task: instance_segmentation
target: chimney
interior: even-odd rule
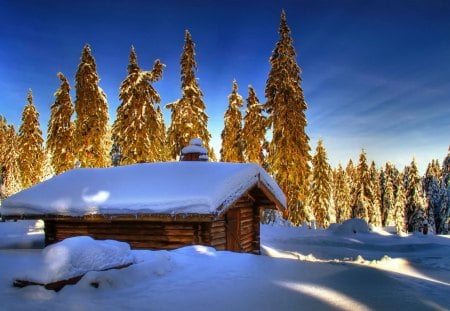
[[[207,149],[203,147],[203,143],[201,139],[199,138],[194,138],[189,141],[189,146],[184,147],[181,152],[180,161],[208,161]]]

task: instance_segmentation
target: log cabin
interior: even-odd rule
[[[97,239],[112,239],[127,242],[134,249],[172,249],[195,244],[210,246],[216,249],[260,254],[260,211],[266,208],[278,209],[282,214],[286,207],[286,201],[283,193],[274,180],[258,164],[196,161],[183,161],[181,162],[146,163],[107,168],[79,168],[68,171],[9,197],[3,201],[0,211],[3,219],[42,219],[45,224],[45,244],[49,245],[69,237],[84,235]]]

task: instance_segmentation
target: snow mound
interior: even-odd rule
[[[120,270],[115,269],[104,271],[90,271],[81,279],[77,286],[84,289],[89,290],[93,287],[101,289],[114,288],[125,288],[133,286],[145,280],[147,281],[155,278],[163,276],[174,269],[174,261],[173,261],[169,251],[164,250],[160,251],[142,250],[134,250],[133,252],[135,260],[135,264]]]
[[[129,244],[112,240],[95,240],[87,236],[79,236],[77,237],[69,238],[57,243],[48,246],[42,250],[41,255],[37,263],[28,269],[20,272],[21,273],[14,278],[42,284],[46,284],[83,275],[90,271],[98,271],[120,266],[128,265],[135,262],[134,257],[131,252]]]
[[[356,218],[355,218],[344,221],[342,224],[336,224],[332,226],[330,226],[329,230],[334,233],[338,235],[351,235],[359,233],[371,233],[372,231],[371,229],[365,220]]]

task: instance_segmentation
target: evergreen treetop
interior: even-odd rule
[[[222,142],[222,147],[220,151],[221,157],[221,161],[226,162],[244,162],[243,153],[242,130],[242,115],[240,109],[243,105],[243,98],[238,92],[238,86],[236,80],[233,81],[232,91],[228,98],[229,102],[228,108],[224,116],[224,128],[221,134]]]
[[[266,145],[267,143],[265,137],[267,126],[267,119],[262,113],[263,107],[260,103],[255,91],[252,86],[248,86],[247,110],[244,119],[244,124],[242,132],[242,136],[244,152],[244,158],[246,162],[255,163],[265,166],[264,159],[263,149],[268,147]]]
[[[202,139],[204,145],[208,150],[208,157],[215,158],[209,145],[211,136],[207,128],[208,117],[205,111],[205,105],[203,101],[203,95],[195,75],[197,68],[197,64],[195,60],[195,45],[192,39],[190,32],[186,30],[184,47],[180,62],[181,66],[181,83],[182,97],[176,101],[165,106],[171,110],[171,123],[168,130],[167,139],[171,149],[171,156],[175,159],[180,153],[182,148],[188,145],[191,138],[198,138]]]
[[[44,156],[43,140],[39,122],[39,115],[33,102],[33,96],[30,88],[27,97],[28,104],[25,107],[22,114],[22,123],[19,128],[18,147],[20,161],[19,162],[20,174],[23,188],[27,188],[41,181],[43,172]]]
[[[162,158],[164,144],[163,129],[164,126],[155,106],[159,106],[160,97],[157,91],[153,88],[152,83],[162,78],[163,69],[165,65],[158,60],[154,62],[153,70],[149,71],[140,70],[137,60],[137,56],[133,46],[130,52],[128,70],[128,74],[125,80],[121,83],[119,97],[121,103],[117,110],[117,117],[112,128],[112,134],[115,146],[120,151],[120,165],[138,163],[160,161]]]
[[[46,145],[51,157],[51,164],[55,173],[59,174],[70,169],[74,168],[76,158],[73,145],[73,137],[74,125],[71,120],[74,110],[74,109],[70,95],[70,88],[69,83],[66,78],[62,73],[58,73],[57,75],[61,81],[61,85],[54,95],[55,97],[55,101],[51,108],[51,116],[48,124],[47,139]]]
[[[109,119],[108,106],[105,94],[98,84],[99,80],[95,61],[92,55],[90,46],[87,43],[83,49],[81,59],[76,74],[75,81],[76,94],[75,109],[76,115],[74,137],[74,147],[81,167],[106,167],[110,165],[110,161],[109,154],[111,143],[108,130],[108,123]]]
[[[285,194],[288,201],[288,216],[292,223],[297,225],[309,219],[306,203],[308,195],[308,180],[310,173],[310,154],[309,137],[304,133],[307,124],[305,112],[307,107],[301,86],[300,69],[296,61],[296,54],[290,34],[290,30],[287,24],[285,12],[283,10],[279,30],[280,37],[270,58],[271,67],[265,89],[266,102],[265,107],[268,114],[268,121],[272,128],[272,138],[268,152],[268,163],[269,169]]]

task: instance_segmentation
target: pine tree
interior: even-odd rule
[[[422,231],[423,224],[425,219],[427,219],[427,215],[425,207],[424,196],[423,198],[421,179],[416,165],[415,158],[407,170],[405,170],[406,186],[406,210],[407,228],[408,232],[413,232]]]
[[[157,121],[158,125],[157,130],[158,128],[159,133],[157,133],[157,137],[159,141],[158,143],[161,145],[160,149],[160,153],[158,159],[158,161],[168,161],[171,159],[169,146],[167,142],[166,131],[166,129],[162,112],[159,105],[157,107]]]
[[[197,70],[197,64],[195,60],[195,46],[190,33],[186,30],[184,47],[181,57],[181,83],[182,97],[176,101],[165,106],[171,110],[171,123],[168,130],[167,139],[169,145],[171,149],[171,156],[174,160],[180,153],[182,148],[189,144],[190,139],[195,138],[199,138],[203,141],[203,145],[208,151],[208,155],[211,160],[214,157],[213,152],[209,145],[211,136],[207,128],[208,117],[205,111],[205,105],[202,99],[203,95],[195,74]]]
[[[394,181],[390,173],[390,164],[386,162],[385,169],[381,171],[380,177],[381,189],[381,214],[382,226],[390,226],[394,225],[395,190],[394,185]]]
[[[4,194],[5,190],[4,181],[5,183],[6,171],[7,169],[5,165],[6,153],[8,149],[7,142],[8,126],[6,118],[1,115],[0,116],[0,199],[4,198],[5,196]]]
[[[4,144],[4,148],[2,148],[2,154],[1,158],[2,162],[1,172],[2,178],[1,191],[1,196],[0,198],[4,198],[16,193],[22,189],[20,177],[19,158],[18,141],[18,137],[16,133],[15,129],[13,125],[7,125],[6,121],[3,117],[2,126],[2,130],[5,136],[3,140]]]
[[[401,234],[406,232],[406,197],[404,183],[404,176],[401,174],[399,174],[395,183],[397,185],[396,189],[395,198],[394,211],[393,216],[397,234]]]
[[[369,222],[369,209],[371,204],[370,199],[372,189],[370,189],[371,183],[369,169],[367,162],[366,154],[363,149],[359,158],[359,162],[357,168],[357,178],[355,186],[355,200],[352,207],[353,211],[353,217],[363,219],[367,222]]]
[[[248,89],[247,108],[244,120],[244,124],[242,132],[242,136],[244,151],[244,158],[246,162],[255,163],[264,166],[264,162],[265,162],[263,150],[267,143],[265,137],[267,125],[267,119],[263,116],[262,111],[263,107],[259,102],[253,87],[249,86]]]
[[[369,169],[370,182],[370,186],[368,189],[368,198],[370,202],[368,212],[369,219],[369,223],[377,226],[381,226],[381,209],[380,204],[381,192],[379,180],[379,175],[373,160]]]
[[[265,89],[266,102],[265,107],[268,114],[268,122],[272,129],[272,139],[269,146],[268,155],[268,160],[269,169],[287,197],[287,208],[289,220],[296,226],[309,219],[306,203],[308,196],[308,180],[310,173],[310,153],[309,138],[304,131],[307,124],[305,112],[307,107],[301,86],[300,69],[296,61],[296,54],[290,34],[291,32],[287,24],[284,10],[281,16],[279,31],[280,37],[270,59],[271,67]]]
[[[70,87],[66,78],[62,73],[58,73],[58,76],[61,81],[60,87],[54,95],[55,97],[55,101],[51,108],[51,115],[48,125],[47,140],[46,145],[51,157],[51,164],[56,175],[75,167],[76,158],[73,146],[73,135],[74,125],[71,120],[74,110],[70,94]]]
[[[222,143],[222,147],[220,151],[221,159],[222,162],[244,162],[243,154],[242,131],[242,115],[240,109],[243,105],[243,98],[238,92],[238,86],[236,80],[233,81],[232,91],[228,98],[229,102],[228,108],[224,116],[224,128],[221,134]]]
[[[117,110],[117,117],[112,128],[112,136],[114,139],[115,147],[119,148],[121,156],[120,161],[120,165],[159,161],[160,159],[164,143],[162,136],[163,126],[156,108],[160,101],[160,96],[151,84],[161,79],[164,66],[159,60],[156,60],[152,71],[145,71],[140,68],[137,61],[137,56],[134,47],[132,47],[129,58],[128,73],[127,78],[121,83],[119,97],[121,103]]]
[[[439,232],[443,234],[447,234],[450,229],[450,147],[449,147],[447,156],[443,161],[441,174],[442,182],[441,180],[442,197],[439,212],[439,217],[441,220],[439,226]]]
[[[334,204],[336,212],[336,222],[341,223],[346,220],[351,218],[351,184],[350,179],[346,171],[342,167],[339,163],[337,170],[334,171],[333,178],[333,192]]]
[[[310,206],[314,214],[316,223],[318,227],[327,228],[330,223],[330,210],[332,190],[331,187],[332,180],[331,173],[331,168],[328,162],[325,148],[324,148],[322,139],[319,139],[316,149],[316,152],[312,159],[313,168],[312,171],[312,183],[310,193]]]
[[[110,165],[109,151],[111,142],[108,133],[108,122],[109,118],[108,111],[108,106],[105,94],[98,84],[99,82],[95,60],[91,54],[90,46],[86,44],[83,50],[79,66],[76,75],[76,94],[75,109],[76,115],[74,135],[74,149],[77,155],[81,167],[106,167]]]
[[[33,102],[33,98],[31,90],[29,90],[27,98],[28,102],[23,111],[22,116],[22,123],[19,129],[18,145],[20,176],[23,188],[27,188],[41,181],[43,176],[44,157],[44,153],[42,133],[38,119],[39,115]]]

